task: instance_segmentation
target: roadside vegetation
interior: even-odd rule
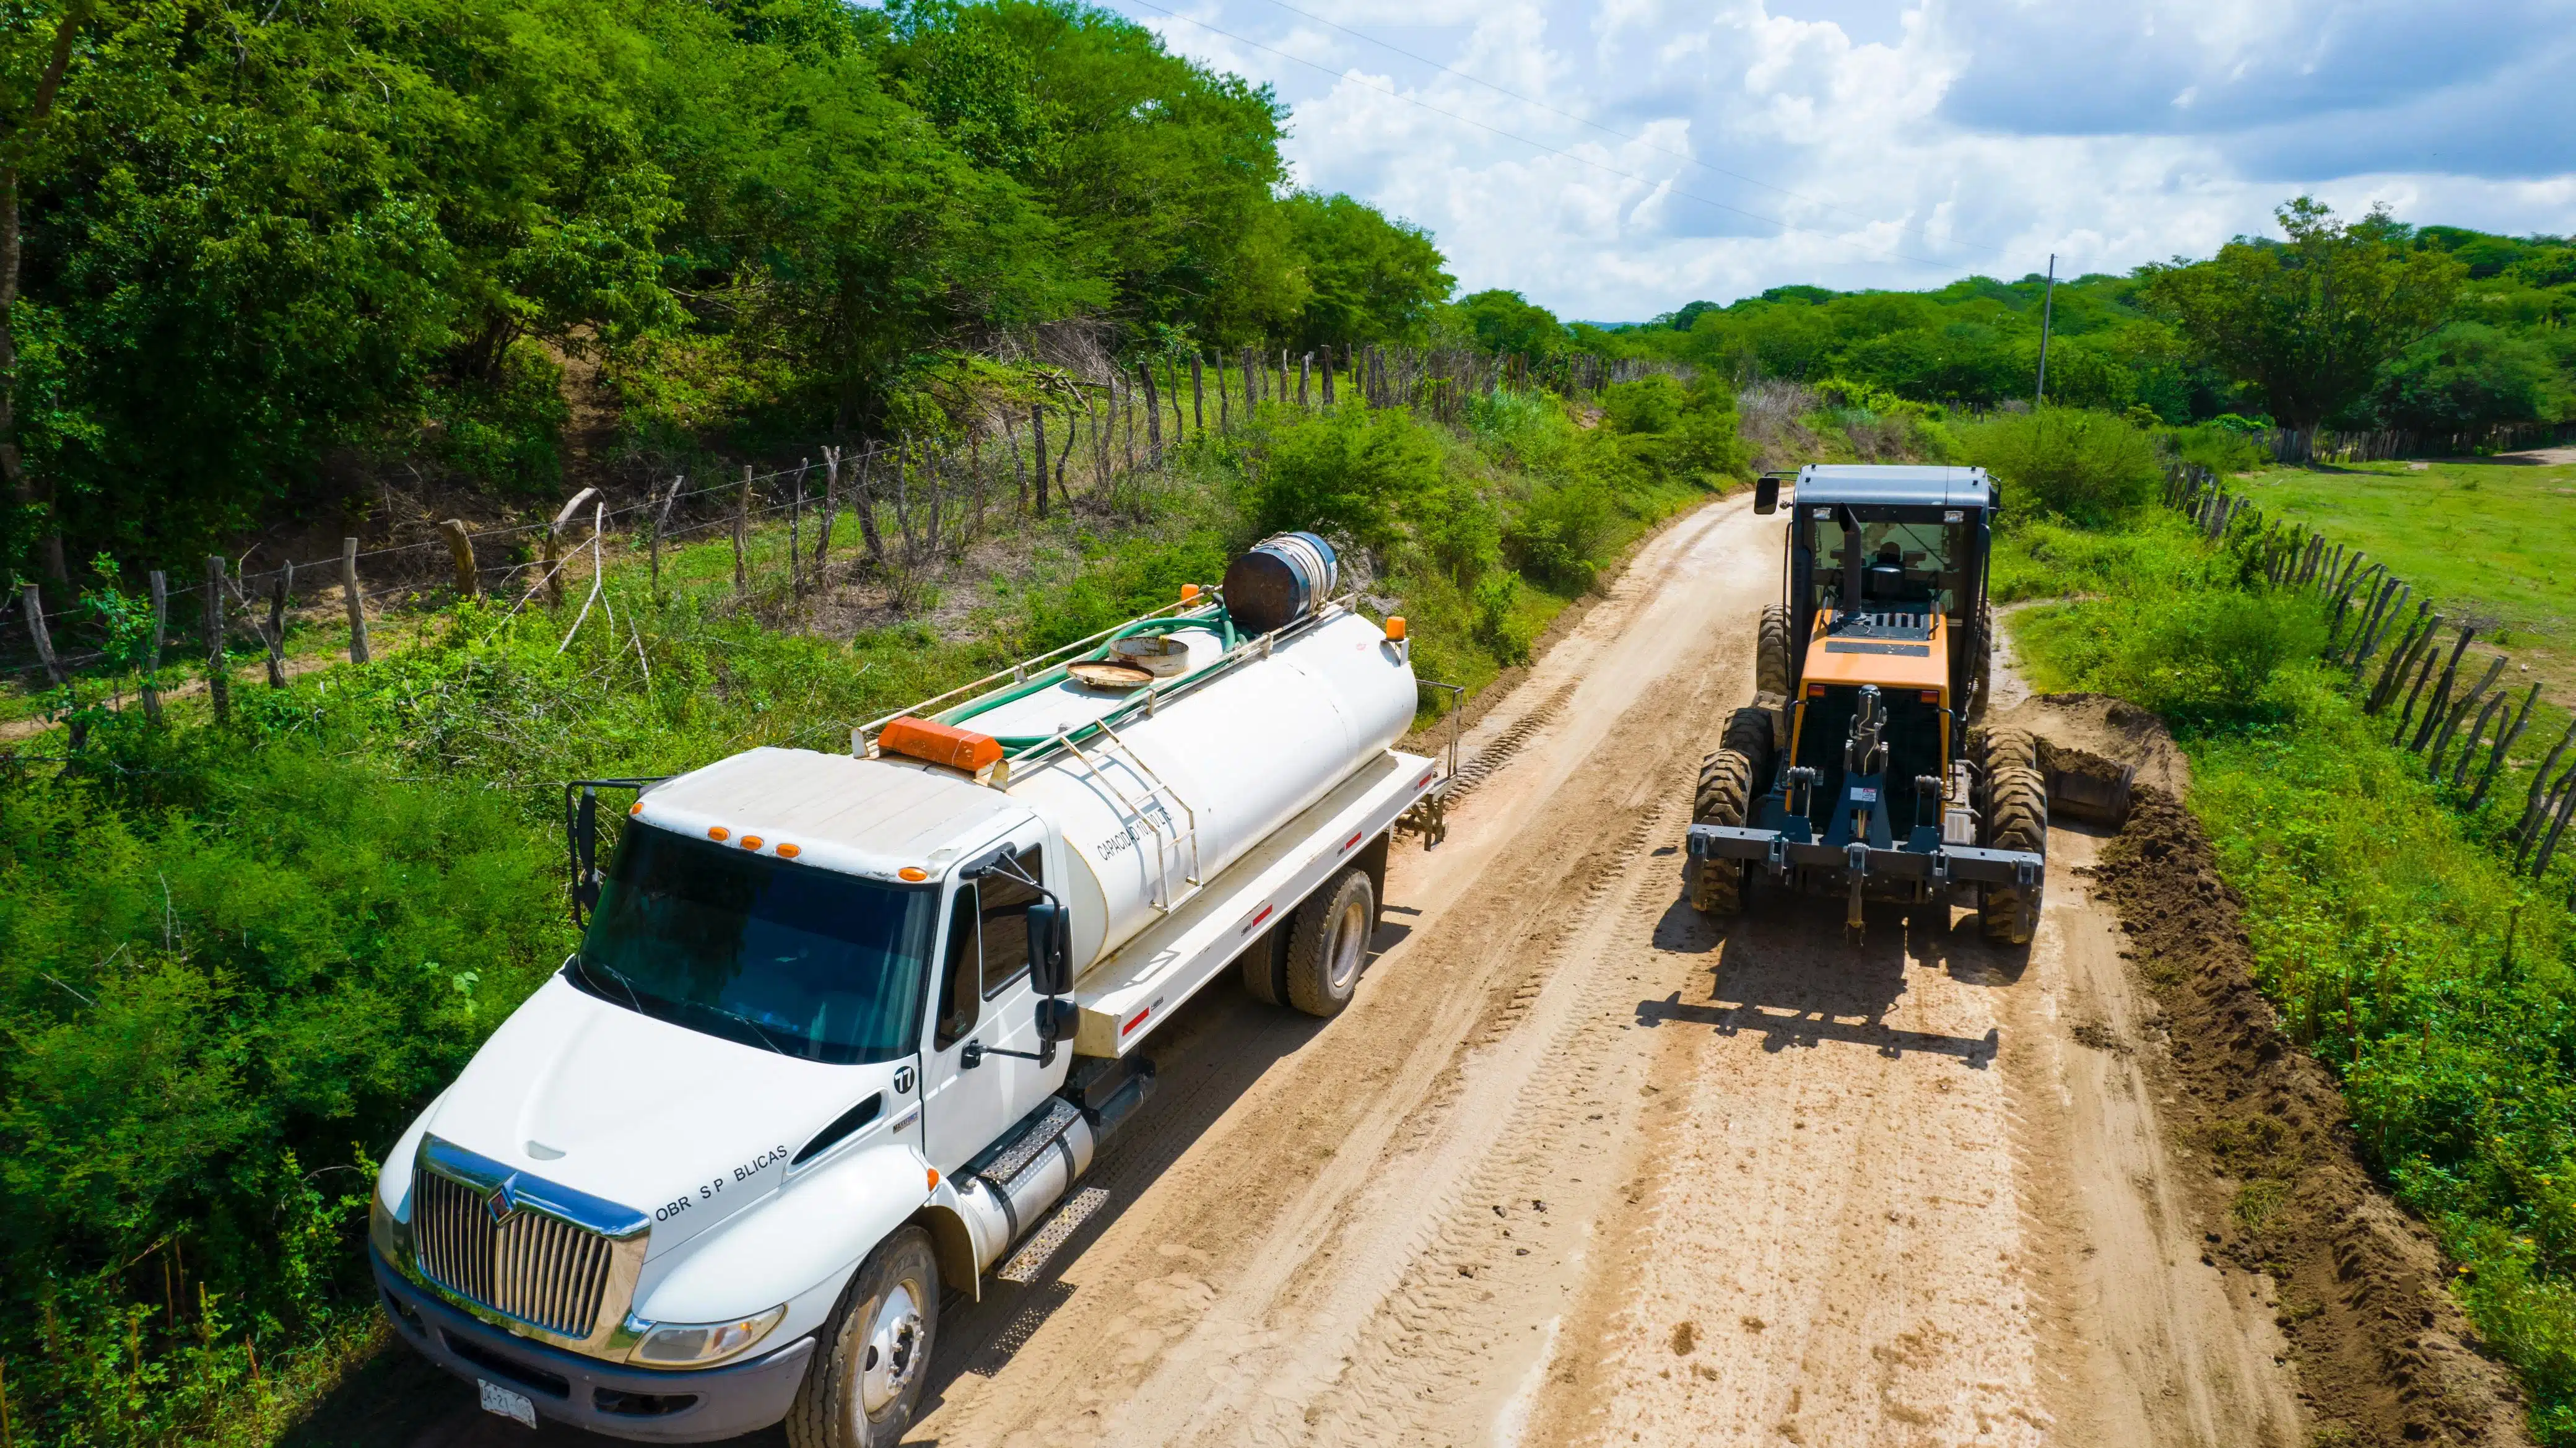
[[[423,618],[407,648],[303,675],[285,689],[238,688],[229,723],[179,699],[156,728],[138,710],[82,709],[89,740],[77,757],[18,763],[0,783],[0,998],[12,1047],[0,1083],[0,1199],[14,1228],[0,1250],[8,1293],[0,1347],[16,1442],[266,1441],[377,1336],[360,1250],[372,1158],[567,951],[560,780],[678,772],[759,744],[842,750],[852,724],[1175,599],[1183,583],[1216,581],[1234,550],[1278,528],[1314,528],[1337,540],[1371,610],[1407,613],[1422,675],[1478,687],[1527,658],[1534,637],[1645,529],[1741,475],[1732,395],[1659,376],[1611,387],[1595,409],[1535,391],[1479,398],[1460,432],[1352,401],[1318,412],[1270,404],[1241,432],[1182,445],[1151,490],[1129,489],[1121,509],[1026,522],[1012,573],[952,578],[952,607],[842,639],[802,632],[784,585],[783,529],[752,539],[753,590],[737,595],[727,541],[668,553],[658,595],[639,560],[610,566],[600,607],[581,618],[584,578],[558,607],[469,600]]]
[[[2048,489],[2023,483],[1997,458],[2016,511],[1996,561],[1996,597],[2037,601],[2013,621],[2035,688],[2113,692],[2162,713],[2192,760],[2192,809],[2214,840],[2223,876],[2243,897],[2258,979],[2290,1035],[2341,1079],[2360,1147],[2400,1200],[2433,1225],[2458,1271],[2454,1290],[2493,1350],[2519,1370],[2531,1394],[2534,1434],[2553,1448],[2576,1444],[2576,1104],[2576,918],[2568,904],[2576,866],[2561,865],[2537,882],[2514,875],[2506,832],[2519,818],[2537,747],[2526,746],[2479,812],[2468,811],[2468,792],[2427,778],[2423,759],[2391,744],[2389,719],[2363,715],[2350,674],[2321,660],[2329,623],[2311,594],[2269,587],[2247,537],[2213,544],[2182,520],[2146,506],[2151,470],[2131,505],[2088,520],[2046,504]],[[2260,1190],[2239,1205],[2243,1226],[2260,1229]],[[2530,738],[2556,738],[2563,718],[2536,718]]]

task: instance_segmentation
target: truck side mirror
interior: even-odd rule
[[[1766,474],[1757,478],[1753,510],[1756,514],[1767,515],[1776,512],[1779,501],[1781,480],[1777,475]]]
[[[1071,994],[1073,986],[1070,962],[1070,920],[1065,908],[1055,901],[1043,899],[1029,903],[1026,909],[1033,986],[1040,995],[1062,996]]]

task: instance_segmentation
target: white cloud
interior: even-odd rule
[[[2473,7],[2387,0],[2140,0],[2113,6],[2014,0],[1526,0],[1436,0],[1398,10],[1343,0],[1180,0],[1168,11],[1111,0],[1193,58],[1270,82],[1294,110],[1288,152],[1301,184],[1348,192],[1433,230],[1465,288],[1511,287],[1571,318],[1643,318],[1699,296],[1725,300],[1784,283],[1917,288],[1975,272],[2019,277],[2059,253],[2061,275],[2208,251],[2232,234],[2268,229],[2271,207],[2303,190],[2351,213],[2383,200],[2406,219],[2520,232],[2576,228],[2576,0],[2495,0]]]

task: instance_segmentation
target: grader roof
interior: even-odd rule
[[[1798,474],[1795,497],[1799,504],[1838,504],[1938,508],[1987,508],[1993,506],[1993,489],[1983,468],[1923,465],[1807,465]]]

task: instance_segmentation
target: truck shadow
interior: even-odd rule
[[[1818,1047],[1829,1042],[1868,1046],[1886,1058],[1913,1052],[1954,1057],[1971,1069],[1985,1070],[2000,1049],[1999,1031],[1971,1037],[1899,1028],[1885,1022],[1906,993],[1908,970],[1930,967],[1970,984],[2010,985],[2027,966],[2027,950],[1992,946],[1981,938],[1974,913],[1880,903],[1866,906],[1864,939],[1856,945],[1843,940],[1840,901],[1773,895],[1756,895],[1745,914],[1720,926],[1677,899],[1655,926],[1657,948],[1699,954],[1724,947],[1710,974],[1704,1000],[1684,1000],[1682,991],[1637,1003],[1634,1020],[1644,1029],[1683,1025],[1711,1027],[1723,1035],[1758,1034],[1766,1052]]]
[[[1152,1053],[1157,1072],[1155,1093],[1105,1146],[1060,1213],[1083,1215],[1044,1262],[1016,1283],[987,1276],[981,1302],[953,1292],[943,1299],[941,1329],[917,1415],[927,1417],[962,1376],[995,1377],[1036,1333],[1082,1289],[1060,1277],[1186,1151],[1274,1065],[1302,1048],[1329,1024],[1289,1009],[1262,1005],[1230,982],[1219,980],[1183,1006],[1157,1034]],[[1411,931],[1410,924],[1388,919],[1371,940],[1371,964]],[[1032,1240],[1048,1231],[1044,1222],[1030,1236]]]

